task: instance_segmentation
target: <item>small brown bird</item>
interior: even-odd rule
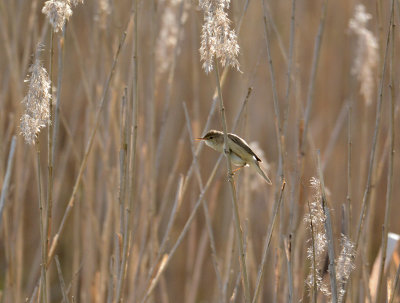
[[[272,183],[268,177],[262,170],[259,165],[259,162],[262,162],[260,158],[254,153],[245,140],[234,134],[228,132],[228,145],[230,153],[232,163],[237,166],[241,166],[234,171],[236,171],[243,167],[248,166],[254,167],[260,175],[264,178],[267,183],[271,185]],[[197,140],[204,140],[207,145],[217,151],[222,153],[224,150],[224,137],[223,132],[215,130],[211,130],[202,138],[197,138]]]

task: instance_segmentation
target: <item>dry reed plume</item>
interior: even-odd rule
[[[96,303],[205,302],[294,302],[313,303],[400,302],[400,254],[398,237],[388,237],[393,233],[399,234],[400,190],[396,185],[400,177],[397,131],[399,108],[400,67],[397,1],[384,0],[368,2],[336,1],[122,0],[84,1],[80,0],[18,1],[4,0],[0,5],[0,288],[0,302],[92,302]],[[244,169],[233,173],[229,153],[219,156],[194,140],[211,129],[234,133],[245,139],[268,166],[273,186],[268,186],[256,172]]]

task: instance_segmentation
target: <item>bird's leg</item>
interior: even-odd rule
[[[232,171],[233,175],[235,173],[244,167],[246,166],[244,165],[242,166],[241,166],[237,168]]]

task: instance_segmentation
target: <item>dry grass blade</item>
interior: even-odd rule
[[[280,195],[278,199],[275,201],[274,208],[269,226],[268,227],[268,231],[264,242],[264,246],[262,256],[262,260],[260,264],[258,272],[256,285],[252,301],[252,303],[256,303],[261,289],[261,283],[262,283],[265,270],[265,265],[267,258],[268,251],[270,244],[273,231],[275,223],[275,220],[281,204],[283,197],[283,195],[286,184],[285,180],[283,180],[281,187]]]

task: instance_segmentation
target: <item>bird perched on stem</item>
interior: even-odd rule
[[[266,175],[260,167],[258,163],[263,161],[257,156],[249,146],[245,140],[234,134],[230,133],[227,134],[228,140],[228,144],[231,160],[234,165],[239,166],[234,172],[246,166],[250,166],[255,168],[258,173],[264,178],[267,183],[271,185],[272,183],[268,176]],[[222,153],[224,150],[224,136],[223,132],[215,130],[210,130],[205,136],[201,138],[197,138],[197,140],[203,140],[210,147],[217,151]]]

